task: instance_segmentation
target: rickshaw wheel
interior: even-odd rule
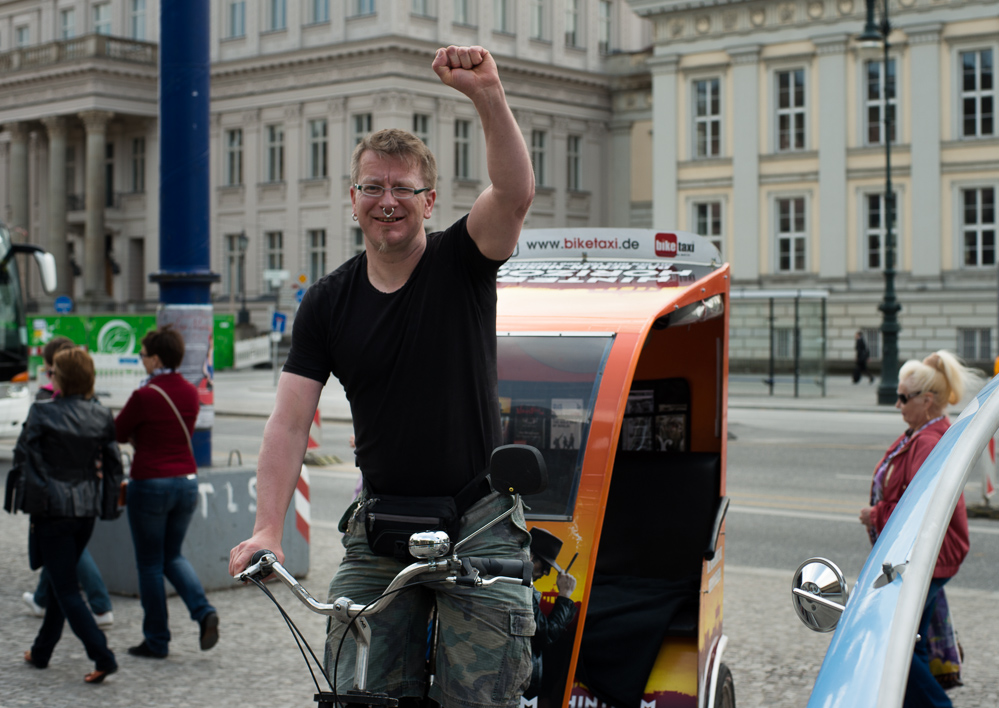
[[[715,699],[713,708],[735,708],[736,704],[735,698],[734,683],[731,672],[725,664],[721,663],[719,667],[717,687],[715,695]]]

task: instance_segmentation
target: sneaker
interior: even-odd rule
[[[219,636],[218,628],[219,620],[217,613],[212,611],[207,614],[199,621],[200,629],[200,648],[204,651],[211,649],[217,643]]]
[[[108,611],[108,612],[100,614],[94,614],[94,618],[98,627],[110,627],[113,623],[113,615],[112,611]]]
[[[25,592],[22,596],[22,601],[28,606],[30,615],[37,617],[44,617],[45,613],[45,608],[35,603],[33,593],[29,592]]]

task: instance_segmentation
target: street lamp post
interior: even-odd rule
[[[866,0],[867,17],[864,32],[857,38],[863,46],[883,46],[882,92],[885,156],[885,193],[883,204],[885,219],[885,237],[884,298],[878,309],[884,314],[881,327],[882,339],[882,355],[881,380],[877,394],[878,404],[891,405],[895,404],[898,381],[899,359],[898,352],[898,334],[901,328],[897,316],[901,308],[895,294],[895,238],[893,228],[895,201],[892,189],[891,162],[892,117],[889,102],[889,37],[892,29],[889,19],[889,0],[881,0],[881,13],[880,22],[875,21],[875,6],[879,0]]]

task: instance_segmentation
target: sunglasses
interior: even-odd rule
[[[897,396],[900,403],[904,405],[915,397],[921,395],[923,391],[919,391],[910,394],[898,393]]]

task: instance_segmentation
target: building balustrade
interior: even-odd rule
[[[91,58],[103,58],[118,61],[157,66],[157,44],[98,34],[91,34],[70,39],[16,49],[0,54],[0,74],[83,60]]]

